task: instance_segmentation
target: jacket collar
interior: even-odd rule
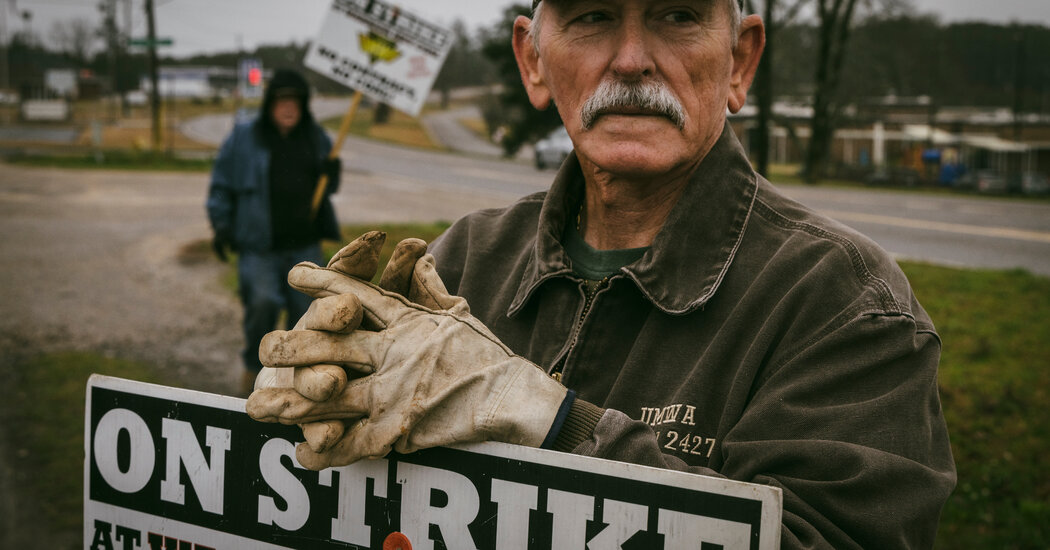
[[[756,176],[737,139],[727,122],[719,139],[704,159],[647,252],[637,261],[621,270],[657,308],[668,314],[686,314],[703,306],[717,290],[738,250],[754,203],[757,189]],[[508,311],[514,317],[545,280],[572,275],[571,263],[560,241],[565,228],[582,198],[584,186],[579,162],[573,153],[559,171],[540,211],[537,237],[521,282]]]

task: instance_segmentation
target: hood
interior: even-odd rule
[[[313,123],[313,118],[309,109],[310,91],[309,84],[303,76],[295,71],[287,69],[276,69],[265,90],[262,104],[259,111],[258,124],[265,135],[277,131],[269,115],[273,105],[279,97],[295,97],[299,100],[299,104],[302,115],[296,130],[307,128]]]

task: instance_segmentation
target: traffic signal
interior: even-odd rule
[[[254,58],[243,58],[239,60],[238,82],[239,91],[242,98],[260,98],[263,94],[263,66],[261,60]]]
[[[261,68],[257,67],[251,67],[248,72],[247,79],[249,85],[253,87],[259,87],[262,83],[262,72]]]

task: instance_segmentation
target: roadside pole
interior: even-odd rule
[[[344,114],[336,140],[329,154],[330,159],[337,158],[347,135],[349,132],[350,126],[362,99],[363,95],[361,91],[356,91],[353,96],[348,111]],[[315,189],[312,201],[310,220],[315,219],[327,188],[328,184],[328,174],[322,173]]]
[[[148,35],[147,42],[151,88],[150,100],[152,121],[151,144],[153,152],[160,151],[161,141],[160,99],[159,94],[157,49],[153,0],[145,0],[145,9],[147,21]]]

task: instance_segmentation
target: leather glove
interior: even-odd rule
[[[329,448],[317,452],[307,443],[296,448],[299,462],[310,469],[349,464],[361,458],[385,456],[391,449],[406,453],[421,448],[484,440],[539,446],[547,434],[567,390],[537,366],[512,353],[475,318],[469,315],[464,299],[448,295],[430,261],[415,261],[410,288],[419,302],[429,302],[430,308],[332,269],[325,269],[306,263],[294,267],[288,279],[293,286],[317,298],[333,297],[341,302],[350,294],[362,303],[364,328],[347,332],[346,315],[329,325],[322,315],[304,315],[305,325],[326,326],[321,330],[276,331],[265,338],[259,356],[267,366],[282,368],[331,363],[365,374],[346,383],[328,399],[313,401],[292,388],[262,388],[253,393],[247,404],[248,413],[258,420],[297,424],[344,419],[353,420],[345,435]]]
[[[468,313],[466,301],[459,297],[449,295],[435,272],[424,278],[413,277],[417,262],[426,261],[433,272],[434,257],[426,254],[426,242],[410,238],[397,244],[379,280],[380,288],[408,297],[416,303],[435,309],[445,309]],[[348,379],[342,366],[322,364],[294,368],[294,375],[287,369],[263,368],[256,381],[256,388],[277,387],[292,387],[301,395],[315,401],[324,401],[343,389]],[[361,314],[354,315],[354,306],[360,310],[360,304],[353,295],[348,294],[317,299],[295,328],[344,333],[354,329],[361,322]],[[363,280],[373,280],[386,234],[374,231],[363,235],[335,254],[327,267]],[[321,453],[338,443],[345,433],[349,421],[339,419],[304,423],[300,425],[307,443],[314,452]],[[434,286],[434,291],[428,290],[427,285]]]
[[[323,401],[336,391],[340,391],[347,378],[341,366],[331,365],[318,365],[299,369],[273,369],[264,367],[255,379],[254,389],[294,387],[304,395],[318,401]],[[387,235],[380,231],[370,231],[360,236],[336,253],[328,264],[331,269],[337,266],[342,273],[365,280],[371,280],[377,270],[382,247]],[[354,317],[352,308],[361,306],[351,304],[345,307],[335,303],[323,305],[314,301],[292,330],[329,330],[337,332],[348,332],[356,328],[360,321],[360,316]],[[345,318],[337,319],[330,316],[334,310],[343,314]]]
[[[341,367],[329,365],[318,365],[290,370],[264,367],[255,382],[255,389],[274,387],[293,387],[303,395],[317,401],[322,401],[341,389],[346,380]],[[336,270],[348,276],[368,281],[374,279],[386,234],[380,231],[371,231],[363,234],[335,254],[328,263],[328,268]],[[312,303],[306,314],[298,321],[293,330],[311,329],[345,333],[356,329],[361,320],[361,315],[354,316],[353,307],[361,308],[359,302],[343,305],[340,298],[326,298]],[[407,296],[415,262],[426,253],[426,243],[419,239],[405,239],[398,244],[387,263],[379,283],[380,287]],[[318,443],[316,448],[320,449],[326,445]]]
[[[212,240],[212,248],[218,259],[224,263],[228,261],[228,250],[230,251],[234,250],[231,240],[217,233],[214,236]]]

